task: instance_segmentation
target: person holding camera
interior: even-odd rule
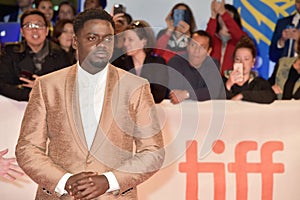
[[[300,22],[299,24],[300,16],[300,0],[295,0],[295,6],[296,10],[295,14],[290,15],[280,19],[277,21],[276,26],[274,31],[269,49],[269,56],[270,60],[276,63],[278,62],[281,57],[293,57],[295,53],[294,48],[294,44],[295,42],[298,38],[298,31],[300,27]]]
[[[126,13],[126,8],[124,5],[120,4],[115,4],[112,9],[111,14],[113,18],[113,20],[115,24],[115,34],[114,49],[113,54],[111,58],[111,62],[115,61],[117,59],[123,55],[125,53],[123,49],[124,37],[124,33],[123,33],[126,29],[128,25],[132,22],[132,18],[130,14]]]
[[[178,3],[173,7],[171,11],[168,15],[165,20],[167,25],[167,28],[160,31],[157,36],[157,40],[155,48],[155,53],[163,57],[167,63],[170,59],[170,58],[177,54],[182,54],[186,53],[186,47],[188,46],[189,38],[194,30],[195,30],[196,26],[195,20],[192,12],[190,8],[187,4],[182,3]]]
[[[21,32],[24,38],[22,42],[6,44],[4,51],[0,58],[0,94],[9,98],[20,101],[28,101],[31,89],[34,84],[34,80],[39,76],[49,73],[62,68],[68,66],[70,63],[66,54],[58,45],[50,41],[46,38],[49,31],[49,22],[41,11],[35,9],[25,11],[20,20],[21,22]]]
[[[272,89],[271,84],[266,80],[260,77],[258,77],[256,73],[252,71],[256,58],[257,51],[254,43],[251,38],[247,36],[243,36],[236,46],[233,53],[234,59],[233,70],[229,74],[227,78],[224,78],[225,82],[225,86],[227,99],[236,100],[240,100],[259,103],[272,103],[277,98],[276,95]]]
[[[231,69],[233,65],[233,61],[232,59],[234,50],[236,45],[242,36],[247,35],[247,33],[242,30],[241,19],[239,14],[236,8],[229,4],[225,4],[225,0],[212,0],[211,5],[211,16],[208,22],[206,30],[213,38],[213,50],[211,54],[213,58],[217,59],[221,66],[220,71],[222,76],[224,75],[224,71]]]

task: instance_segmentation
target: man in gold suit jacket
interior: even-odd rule
[[[39,78],[35,82],[23,119],[19,138],[16,150],[17,161],[26,174],[39,184],[36,199],[48,200],[57,199],[137,199],[136,186],[143,182],[159,170],[162,165],[164,158],[163,140],[157,117],[153,99],[150,90],[149,83],[145,80],[135,76],[115,67],[108,63],[113,51],[114,24],[111,17],[106,11],[99,9],[89,9],[79,14],[74,21],[74,46],[77,50],[78,62],[74,65]]]

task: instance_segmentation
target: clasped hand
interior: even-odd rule
[[[103,194],[109,189],[109,185],[108,181],[104,175],[98,175],[97,173],[93,172],[81,172],[70,177],[67,181],[65,186],[65,190],[67,191],[69,195],[73,196],[74,200],[88,200],[96,198]]]

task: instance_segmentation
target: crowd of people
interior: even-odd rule
[[[190,7],[184,3],[179,3],[173,6],[165,19],[166,28],[159,31],[156,36],[147,21],[140,19],[132,19],[130,13],[126,13],[125,6],[120,4],[118,8],[113,8],[110,14],[115,24],[114,50],[110,62],[116,66],[148,80],[151,84],[151,89],[155,102],[159,103],[165,99],[169,99],[172,103],[176,104],[188,99],[202,101],[213,99],[221,99],[242,100],[260,103],[270,103],[277,99],[298,99],[298,87],[297,58],[298,52],[297,43],[299,35],[297,28],[300,17],[300,2],[295,0],[296,14],[279,20],[275,29],[270,47],[270,59],[277,64],[271,77],[264,85],[273,89],[267,99],[260,95],[262,88],[257,86],[257,80],[263,80],[258,74],[251,70],[254,65],[257,51],[255,45],[249,36],[243,30],[240,15],[235,7],[222,1],[211,0],[211,15],[206,30],[196,30],[196,20]],[[19,101],[28,101],[30,91],[36,78],[50,72],[58,70],[76,63],[78,59],[73,42],[73,20],[77,13],[73,4],[67,1],[63,1],[59,4],[57,13],[54,17],[53,4],[51,0],[18,0],[19,9],[3,17],[2,21],[6,22],[19,21],[21,25],[22,40],[17,43],[3,45],[0,67],[0,94]],[[87,0],[84,5],[84,9],[106,6],[102,1]],[[247,51],[238,50],[248,48],[251,53],[246,61],[253,60],[247,64],[245,59],[240,59]],[[242,75],[234,67],[235,63],[242,63]],[[283,73],[281,65],[287,65]],[[234,79],[238,76],[244,76],[240,79]],[[32,10],[33,3],[37,9]],[[242,54],[237,58],[237,53]],[[239,82],[235,80],[244,80]]]

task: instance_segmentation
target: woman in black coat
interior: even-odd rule
[[[155,44],[153,31],[147,22],[141,20],[137,20],[132,22],[128,27],[124,33],[124,44],[123,44],[126,54],[121,56],[111,63],[116,66],[146,79],[150,82],[151,92],[153,96],[155,103],[160,103],[166,96],[168,92],[167,83],[168,85],[168,74],[166,64],[164,59],[158,56],[154,55],[152,50]]]

